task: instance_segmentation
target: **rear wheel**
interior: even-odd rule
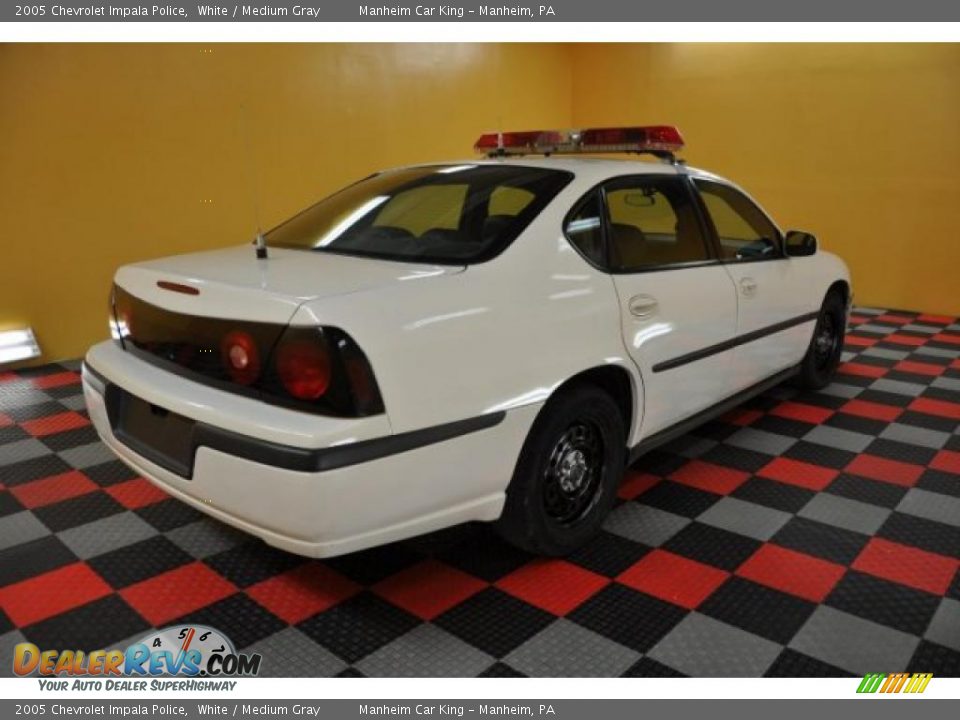
[[[531,552],[547,555],[566,555],[582,545],[596,533],[613,504],[625,464],[625,436],[624,423],[617,406],[607,393],[593,385],[580,385],[564,391],[550,400],[538,416],[525,443],[508,490],[503,514],[497,524],[498,531],[508,541]]]
[[[799,383],[804,389],[819,390],[831,382],[839,365],[845,332],[845,311],[843,298],[840,293],[833,291],[828,294],[823,303],[810,344],[801,365]]]

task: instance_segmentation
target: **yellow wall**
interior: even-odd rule
[[[468,156],[481,131],[499,126],[532,127],[570,123],[571,51],[567,46],[451,44],[422,45],[0,45],[0,268],[0,327],[29,323],[36,329],[46,361],[80,356],[91,343],[106,336],[106,304],[112,273],[118,265],[131,261],[242,242],[254,237],[255,222],[245,136],[249,138],[259,188],[262,223],[266,228],[349,181],[391,165]]]
[[[113,269],[124,262],[234,243],[251,238],[255,224],[250,177],[255,167],[265,228],[350,180],[394,164],[469,156],[473,140],[483,129],[661,122],[679,124],[688,142],[687,160],[742,182],[785,226],[809,228],[850,263],[860,303],[960,314],[960,45],[474,45],[170,45],[0,45],[0,215],[3,231],[0,284],[0,325],[33,324],[45,352],[43,361],[75,357],[106,333],[106,298]]]
[[[688,144],[683,156],[691,163],[736,180],[758,198],[782,225],[816,232],[823,247],[842,255],[851,268],[857,303],[960,315],[960,45],[782,44],[714,44],[588,45],[574,47],[574,124],[666,123],[679,125]]]

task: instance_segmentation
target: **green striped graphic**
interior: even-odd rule
[[[861,683],[856,692],[859,693],[874,693],[878,691],[882,682],[888,675],[884,673],[870,673],[865,675]]]

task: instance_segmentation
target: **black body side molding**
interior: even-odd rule
[[[736,336],[727,340],[653,365],[652,372],[657,373],[676,368],[753,341],[807,322],[817,319],[820,313],[816,311],[792,318],[751,332]]]
[[[265,465],[296,471],[316,473],[363,463],[423,447],[496,426],[504,420],[507,413],[500,411],[411,431],[343,445],[316,449],[291,446],[238,433],[182,417],[161,408],[156,408],[161,414],[185,421],[174,431],[185,433],[189,449],[185,457],[173,457],[157,448],[150,442],[126,432],[124,425],[124,413],[131,400],[143,402],[86,365],[85,370],[103,385],[106,408],[111,427],[117,439],[152,462],[182,477],[192,478],[196,448],[205,447]]]

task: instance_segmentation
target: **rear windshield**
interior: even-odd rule
[[[319,202],[267,233],[267,245],[395,260],[452,264],[468,264],[488,260],[506,248],[547,204],[573,177],[571,173],[554,170],[504,165],[466,165],[415,167],[384,172],[361,181]]]

